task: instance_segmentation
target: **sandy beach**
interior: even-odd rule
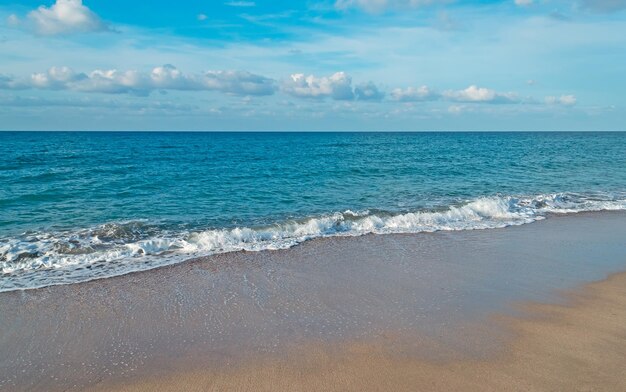
[[[11,0],[0,3],[0,392],[626,392],[626,0],[377,0],[209,1]]]
[[[544,390],[617,391],[626,389],[621,369],[626,358],[626,275],[618,272],[626,270],[626,214],[610,212],[555,216],[537,223],[503,229],[318,239],[288,250],[221,254],[154,270],[84,283],[0,294],[0,387],[3,391],[110,390],[132,391],[175,390],[464,390]]]
[[[232,371],[200,370],[119,385],[106,384],[93,390],[138,391],[168,390],[207,391],[235,390],[243,391],[487,391],[626,391],[626,380],[623,369],[626,355],[626,273],[620,273],[600,282],[596,282],[570,294],[568,305],[527,304],[526,309],[530,315],[523,319],[500,319],[515,335],[498,354],[487,360],[429,361],[411,359],[390,349],[384,338],[374,342],[346,344],[339,348],[310,347],[292,352],[286,360],[254,364]]]

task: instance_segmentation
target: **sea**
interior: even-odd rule
[[[22,290],[107,278],[225,252],[288,249],[312,238],[377,234],[496,229],[532,223],[552,216],[590,211],[626,210],[626,132],[423,132],[419,133],[323,132],[316,133],[198,132],[0,132],[0,292]]]

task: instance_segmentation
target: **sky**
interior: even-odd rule
[[[145,1],[111,0],[3,0],[0,4],[0,130],[522,130],[626,130],[626,0],[311,0],[307,1],[231,0]]]

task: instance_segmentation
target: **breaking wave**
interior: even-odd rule
[[[334,236],[358,236],[366,234],[409,233],[487,229],[526,224],[543,219],[550,214],[563,214],[587,211],[626,210],[626,194],[599,194],[585,195],[569,193],[561,193],[526,197],[504,196],[484,197],[436,210],[426,210],[394,214],[382,211],[339,212],[295,221],[289,221],[263,227],[247,227],[196,231],[169,229],[139,221],[106,224],[93,228],[69,232],[44,232],[26,233],[20,236],[0,239],[0,292],[36,288],[52,285],[75,283],[125,274],[180,262],[190,258],[243,250],[252,251],[285,249],[314,238]]]

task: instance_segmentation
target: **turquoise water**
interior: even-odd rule
[[[322,236],[496,228],[529,223],[556,213],[626,209],[626,133],[94,133],[30,133],[0,132],[0,291],[76,282],[117,275],[177,262],[193,257],[229,251],[288,248],[308,239]]]

